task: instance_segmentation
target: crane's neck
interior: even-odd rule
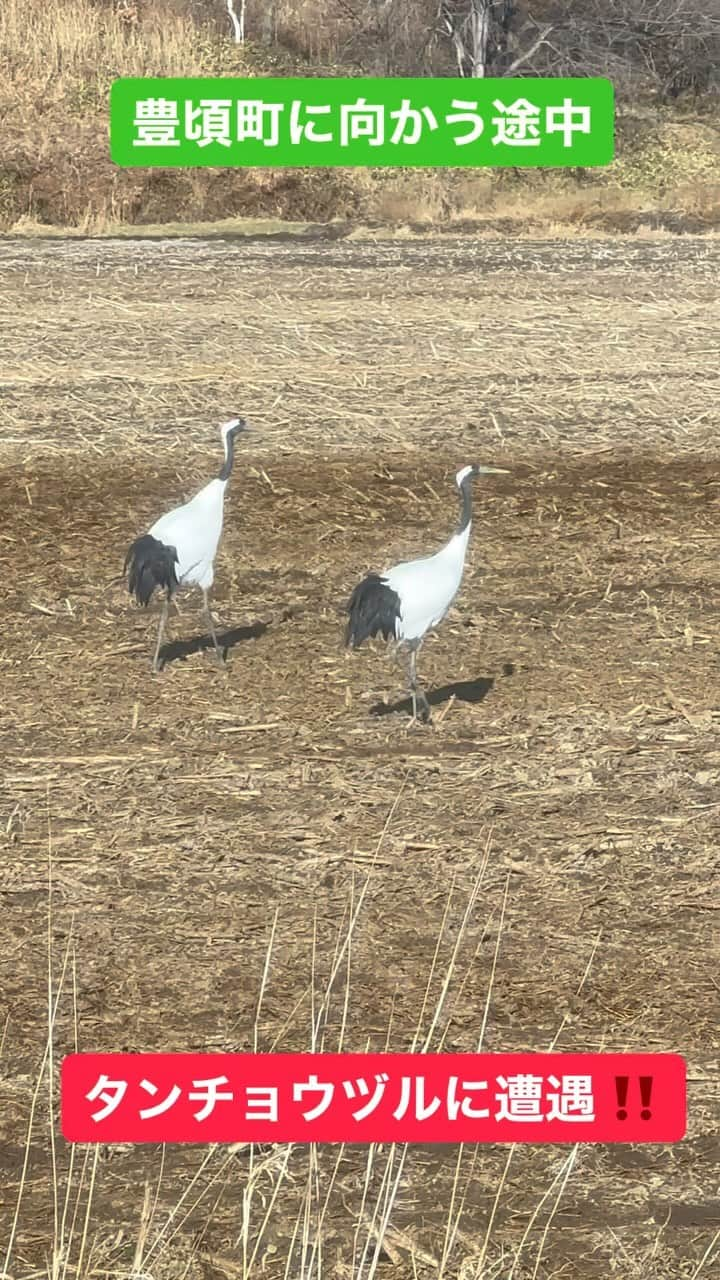
[[[460,521],[456,532],[456,536],[463,536],[466,543],[469,536],[472,514],[472,491],[471,478],[467,477],[461,484],[462,507]]]
[[[457,528],[439,555],[449,562],[456,563],[462,572],[471,530],[472,512],[472,496],[470,478],[460,486],[462,505],[460,520]]]
[[[234,459],[234,438],[232,433],[230,431],[224,438],[225,459],[218,478],[223,482],[228,482],[232,471]]]

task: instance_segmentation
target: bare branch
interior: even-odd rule
[[[553,25],[548,25],[541,33],[529,49],[518,57],[504,70],[503,75],[508,76],[512,75],[518,68],[529,61],[537,51],[546,42],[548,35],[555,29]]]

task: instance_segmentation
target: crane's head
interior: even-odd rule
[[[475,464],[465,466],[458,471],[456,477],[456,483],[459,490],[465,482],[479,475],[492,474],[509,474],[507,469],[491,466]]]
[[[235,438],[239,433],[247,428],[247,424],[245,420],[236,417],[222,424],[221,429],[221,435],[224,443],[226,446],[229,437]]]

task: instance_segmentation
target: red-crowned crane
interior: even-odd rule
[[[447,543],[434,555],[399,564],[381,574],[371,573],[357,585],[347,607],[349,618],[345,639],[346,645],[356,648],[369,638],[381,634],[385,640],[395,640],[398,653],[404,649],[409,655],[409,679],[414,721],[418,719],[418,701],[422,706],[424,720],[430,720],[430,707],[425,694],[418,685],[416,669],[417,655],[427,632],[438,625],[448,612],[461,584],[472,521],[472,480],[481,474],[508,474],[504,468],[467,464],[456,473],[456,484],[463,500],[459,526]]]
[[[208,600],[208,593],[214,581],[214,562],[223,526],[225,490],[233,467],[235,438],[248,426],[243,419],[234,418],[220,426],[224,450],[224,462],[218,476],[202,488],[191,500],[161,516],[146,533],[132,543],[125,558],[124,571],[128,575],[128,590],[142,606],[147,606],[156,588],[166,592],[161,614],[152,668],[157,674],[159,655],[168,615],[169,606],[179,588],[197,586],[202,590],[205,613],[218,660],[223,661]]]

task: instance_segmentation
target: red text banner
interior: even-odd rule
[[[73,1054],[63,1059],[61,1083],[61,1127],[67,1141],[85,1143],[339,1143],[575,1143],[660,1143],[680,1141],[686,1129],[686,1070],[683,1058],[675,1054]]]

